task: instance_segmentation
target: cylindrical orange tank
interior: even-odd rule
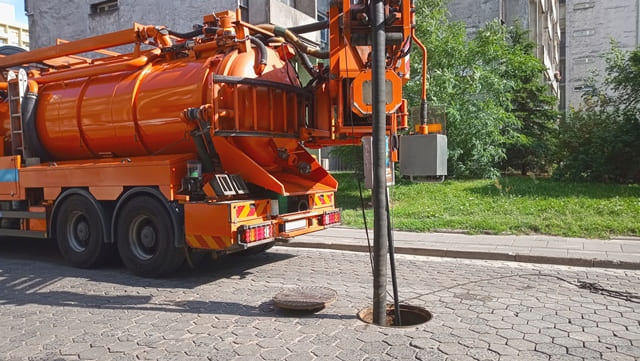
[[[10,125],[9,106],[8,102],[0,102],[0,136],[4,137],[8,137],[10,134]],[[3,138],[0,142],[0,151],[2,155],[7,155],[8,145]]]
[[[35,121],[38,139],[53,160],[67,160],[109,156],[130,156],[196,152],[195,145],[189,133],[195,127],[192,123],[184,120],[181,115],[185,109],[213,103],[218,94],[214,94],[214,89],[221,88],[228,93],[228,88],[213,85],[212,74],[249,78],[258,78],[254,71],[255,48],[241,54],[236,50],[209,58],[181,58],[170,60],[159,58],[136,70],[43,84],[40,88]],[[258,77],[265,80],[299,86],[295,71],[272,49],[268,47],[268,62],[266,70]],[[238,107],[246,107],[248,91],[243,91],[238,102]],[[242,123],[250,122],[248,111],[241,111]],[[262,107],[268,107],[267,100],[263,98],[259,100]],[[220,104],[229,104],[229,99],[218,99]],[[269,118],[261,118],[260,122],[269,122]]]

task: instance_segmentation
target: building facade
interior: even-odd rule
[[[462,21],[466,23],[469,36],[472,36],[488,22],[498,19],[504,24],[511,25],[518,23],[525,29],[529,30],[530,39],[537,45],[536,56],[546,65],[545,79],[548,83],[551,90],[556,96],[560,97],[560,86],[559,81],[561,77],[560,58],[560,41],[561,43],[559,0],[449,0],[448,7],[451,21]]]
[[[268,0],[260,1],[238,0],[219,0],[213,1],[191,0],[176,1],[168,0],[87,0],[75,1],[73,6],[66,0],[25,0],[25,7],[29,20],[32,48],[37,48],[55,45],[57,39],[73,40],[120,30],[132,27],[134,22],[147,25],[163,25],[179,32],[191,32],[193,24],[201,24],[203,15],[226,10],[241,9],[243,20],[254,24],[269,23],[285,26],[299,25],[316,21],[319,11],[322,15],[323,4],[329,0]],[[321,42],[321,34],[310,34],[310,40]]]
[[[563,4],[566,10],[566,18],[564,23],[566,48],[564,77],[566,89],[566,97],[564,101],[564,109],[579,108],[582,103],[582,96],[587,89],[587,80],[595,72],[603,76],[606,68],[605,55],[611,48],[611,40],[615,41],[622,50],[632,50],[640,45],[640,0],[590,0],[564,0]]]
[[[22,24],[16,21],[15,16],[15,9],[13,5],[5,3],[0,3],[0,46],[5,45],[11,45],[21,47],[27,50],[30,48],[29,32],[27,24]]]

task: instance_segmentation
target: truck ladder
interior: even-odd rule
[[[17,155],[21,154],[24,157],[28,156],[28,149],[27,149],[24,141],[22,109],[22,104],[26,91],[28,82],[26,70],[20,69],[17,74],[13,71],[8,71],[8,93],[9,99],[10,123],[12,155]]]

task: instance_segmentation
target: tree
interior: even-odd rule
[[[615,44],[606,58],[607,65],[603,83],[599,84],[592,80],[589,92],[584,95],[585,107],[572,111],[560,125],[559,154],[560,164],[554,173],[556,177],[572,179],[619,183],[640,182],[640,48],[627,52],[622,51]]]
[[[496,21],[489,23],[468,41],[464,24],[460,22],[449,22],[447,18],[446,0],[423,0],[416,3],[417,35],[429,49],[429,103],[446,105],[449,154],[449,174],[458,177],[495,177],[510,155],[515,167],[529,169],[533,168],[533,158],[542,151],[541,143],[546,136],[553,102],[543,91],[541,80],[544,67],[531,53],[531,44],[522,40],[526,37],[522,31],[510,32]],[[417,76],[408,86],[411,104],[418,104],[416,97],[419,81]],[[413,74],[419,74],[417,63],[413,62]],[[414,52],[413,57],[419,59],[420,54]],[[544,109],[544,117],[537,113]]]
[[[512,50],[507,56],[507,64],[505,77],[513,80],[515,86],[512,90],[511,105],[512,111],[519,123],[519,135],[513,143],[506,145],[506,158],[502,164],[502,170],[515,169],[525,176],[530,170],[538,173],[549,171],[554,161],[557,135],[557,123],[559,114],[556,110],[557,104],[557,98],[550,93],[550,88],[541,80],[546,68],[533,54],[536,45],[528,38],[528,31],[521,28],[519,24],[508,29],[507,37]]]

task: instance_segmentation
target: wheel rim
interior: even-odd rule
[[[89,245],[91,236],[89,223],[88,219],[84,213],[75,210],[72,214],[67,225],[67,238],[69,242],[69,246],[76,252],[82,252],[86,251]]]
[[[152,219],[145,215],[140,215],[133,220],[129,228],[129,238],[132,252],[139,260],[149,260],[157,253],[158,247],[158,233],[157,228]]]

